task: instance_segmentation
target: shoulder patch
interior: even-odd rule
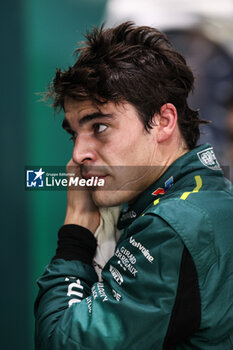
[[[220,164],[219,163],[216,157],[214,152],[213,147],[211,147],[206,149],[205,149],[197,153],[197,155],[202,164],[207,167],[213,170],[221,170]]]

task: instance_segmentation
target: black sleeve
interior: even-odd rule
[[[185,246],[184,248],[181,263],[179,281],[177,290],[177,294],[174,306],[172,312],[166,336],[164,342],[163,346],[163,350],[171,350],[175,345],[180,344],[187,338],[190,337],[193,333],[199,329],[201,320],[201,304],[199,288],[197,271],[192,258],[189,252]]]
[[[91,265],[96,249],[97,243],[96,239],[92,233],[87,229],[78,225],[70,224],[68,225],[63,225],[60,229],[58,233],[58,244],[56,254],[53,258],[52,261],[55,259],[74,260],[78,260],[90,265]]]

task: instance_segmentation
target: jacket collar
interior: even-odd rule
[[[146,208],[154,201],[163,197],[164,198],[175,192],[183,189],[187,186],[189,186],[190,179],[189,175],[195,172],[202,173],[212,173],[215,169],[222,177],[222,171],[214,153],[213,149],[208,143],[197,147],[180,157],[173,163],[171,165],[156,182],[151,185],[137,197],[136,201],[132,204],[124,204],[117,225],[118,229],[122,229],[128,227],[137,217],[141,215]]]

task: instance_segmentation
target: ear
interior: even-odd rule
[[[161,106],[160,113],[155,115],[156,120],[155,122],[158,127],[157,132],[157,142],[161,142],[165,141],[171,137],[177,124],[177,112],[176,108],[173,104],[169,103],[165,103],[162,107]]]

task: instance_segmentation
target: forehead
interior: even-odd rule
[[[94,112],[99,110],[97,106],[90,100],[80,101],[78,101],[72,98],[68,97],[66,97],[64,103],[64,111],[66,115],[67,116],[71,115],[72,116],[73,114],[77,116],[82,116],[80,115],[87,112]]]
[[[109,101],[101,105],[95,104],[92,100],[78,101],[70,97],[66,97],[64,103],[64,111],[67,119],[72,119],[74,118],[78,120],[82,118],[86,115],[91,114],[98,112],[105,114],[110,114],[114,116],[119,116],[121,115],[133,118],[138,115],[136,108],[128,102],[124,101],[116,103]]]

